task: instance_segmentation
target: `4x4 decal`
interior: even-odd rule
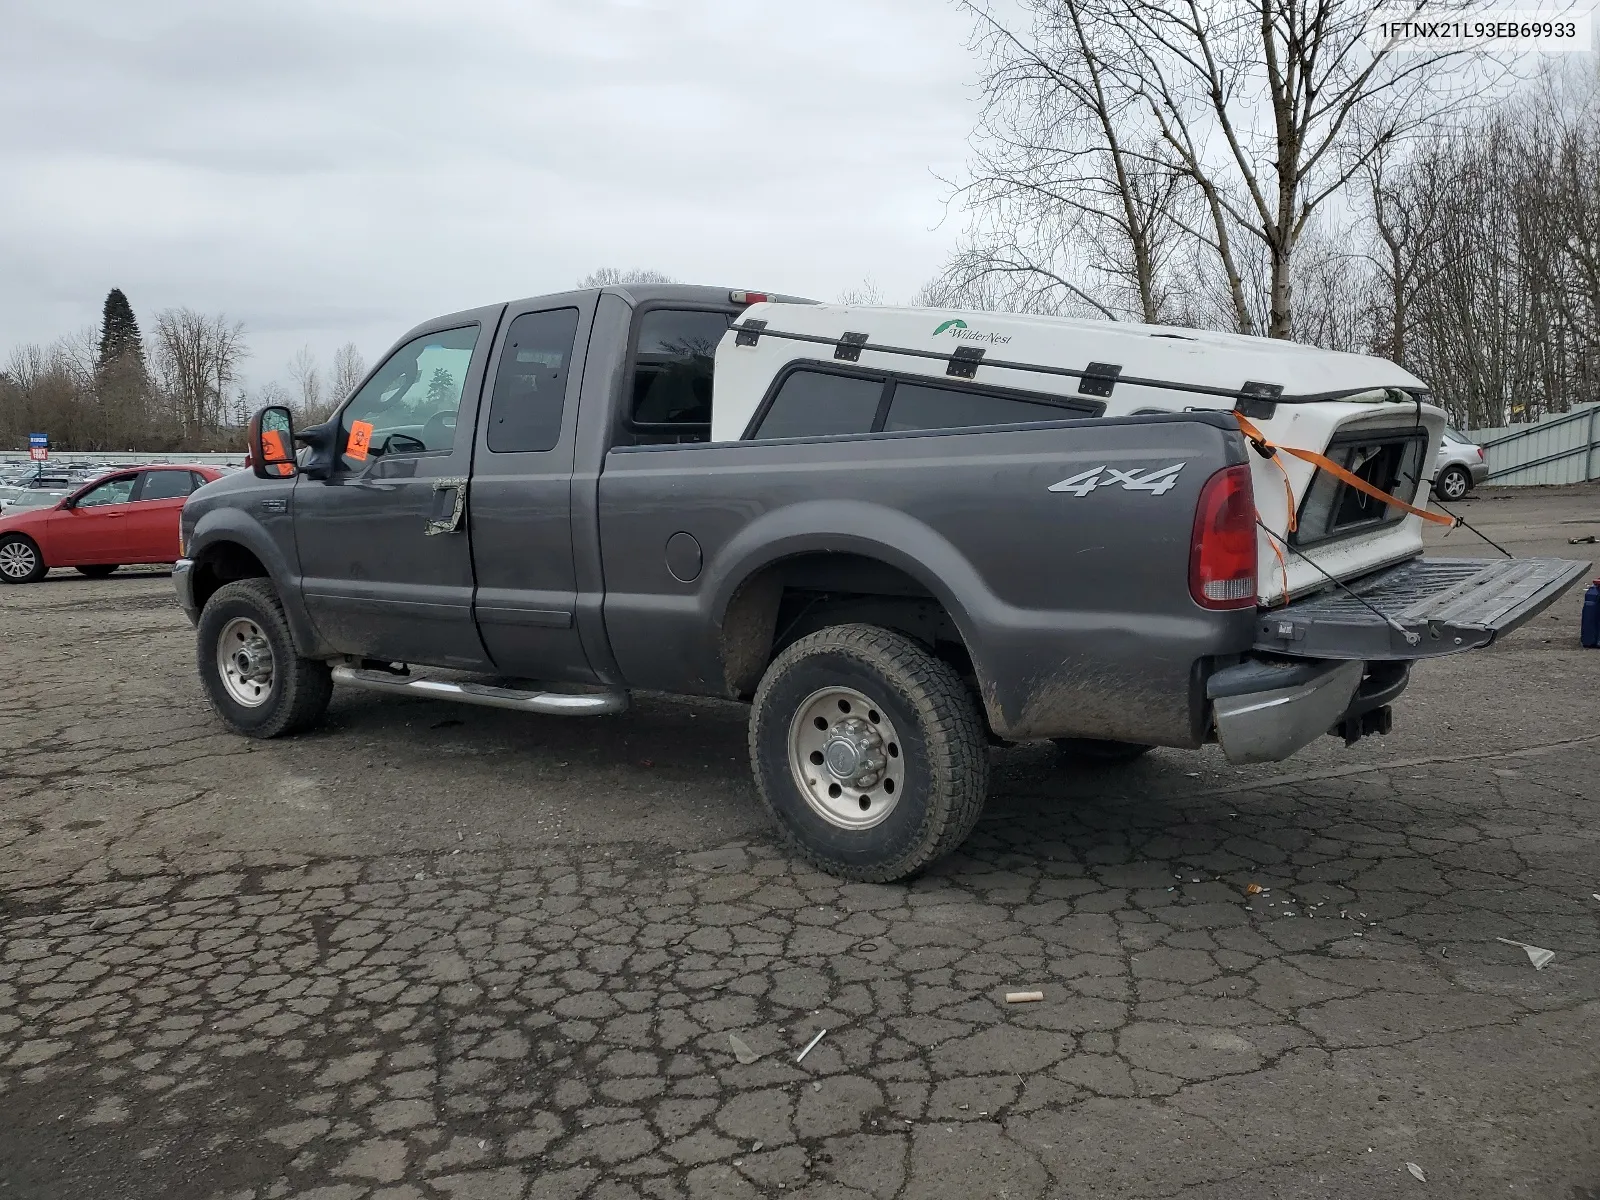
[[[1054,492],[1067,493],[1082,497],[1100,487],[1107,487],[1120,483],[1124,490],[1143,491],[1160,496],[1176,485],[1178,475],[1186,464],[1181,462],[1166,467],[1145,469],[1143,475],[1140,468],[1125,470],[1103,466],[1094,467],[1051,485],[1047,490]]]

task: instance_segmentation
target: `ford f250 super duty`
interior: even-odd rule
[[[1422,557],[1427,476],[1445,424],[1422,382],[1385,360],[1192,330],[999,314],[837,306],[710,288],[633,285],[547,296],[445,316],[411,330],[326,423],[296,432],[286,408],[265,408],[251,421],[251,470],[203,487],[185,505],[176,590],[198,633],[198,667],[211,704],[235,731],[260,738],[292,733],[318,720],[336,684],[554,715],[617,714],[637,689],[749,702],[749,747],[757,788],[789,845],[819,867],[851,879],[886,880],[909,875],[963,842],[985,802],[987,745],[1053,738],[1070,754],[1112,759],[1216,741],[1235,763],[1280,760],[1317,738],[1386,732],[1413,660],[1484,645],[1550,604],[1588,565],[1560,560],[1434,560]]]

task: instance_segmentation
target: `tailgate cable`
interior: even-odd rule
[[[1408,645],[1416,645],[1421,641],[1421,635],[1406,628],[1395,619],[1378,608],[1368,600],[1329,573],[1302,551],[1283,542],[1284,546],[1311,566],[1329,582],[1369,610],[1394,631],[1400,634]],[[1290,600],[1283,555],[1277,544],[1283,540],[1262,522],[1258,515],[1256,525],[1267,535],[1281,566],[1284,570],[1285,604]]]
[[[1450,513],[1457,525],[1467,528],[1491,546],[1509,558],[1515,558],[1513,554],[1498,543],[1461,517]],[[1451,510],[1445,509],[1441,503],[1440,507],[1443,512],[1449,513]],[[1438,503],[1437,498],[1434,503]]]

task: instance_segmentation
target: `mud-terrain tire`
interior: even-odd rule
[[[1133,762],[1155,748],[1150,745],[1089,738],[1058,738],[1053,740],[1059,754],[1064,758],[1086,763],[1109,765]]]
[[[958,847],[970,833],[984,807],[989,768],[984,725],[971,691],[955,670],[917,642],[897,632],[870,625],[850,624],[826,628],[793,642],[769,666],[754,697],[748,742],[756,785],[784,841],[794,852],[827,874],[855,881],[888,882],[909,877]]]
[[[250,737],[265,739],[298,732],[313,726],[322,716],[333,693],[329,665],[297,656],[283,607],[270,581],[252,577],[223,585],[207,600],[197,626],[197,667],[210,704],[231,730]]]
[[[35,582],[43,577],[48,570],[38,546],[33,540],[25,535],[19,533],[0,536],[0,582],[8,584],[21,584]]]
[[[98,564],[79,566],[75,568],[78,572],[88,578],[95,579],[106,578],[118,570],[119,564]]]

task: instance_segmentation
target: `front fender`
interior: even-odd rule
[[[202,570],[209,553],[215,557],[220,546],[231,543],[247,551],[262,565],[273,584],[284,610],[297,651],[306,658],[326,657],[333,652],[318,634],[305,608],[299,582],[298,566],[282,549],[279,538],[259,518],[236,507],[218,507],[203,513],[198,519],[187,543],[187,555],[196,565],[196,570]],[[275,523],[282,522],[289,544],[293,544],[291,519],[287,511],[272,517]]]

